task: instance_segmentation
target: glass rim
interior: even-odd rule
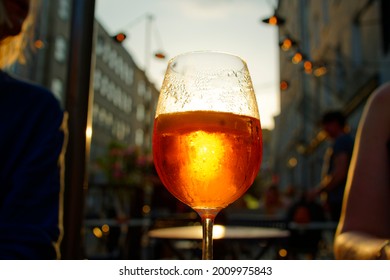
[[[241,61],[242,62],[244,67],[248,67],[247,66],[246,60],[245,60],[241,57],[235,54],[229,52],[217,50],[193,50],[195,51],[190,51],[181,53],[171,58],[168,62],[168,65],[171,69],[172,62],[173,62],[181,57],[187,56],[193,54],[213,54],[224,55],[228,57],[235,58]]]
[[[249,116],[260,119],[256,97],[247,64],[241,57],[227,52],[212,50],[197,50],[179,54],[171,59],[170,58],[160,91],[159,99],[156,108],[155,119],[162,113],[194,111],[210,110],[213,111],[230,112],[235,114]],[[240,84],[240,79],[245,79],[245,93],[248,102],[253,99],[255,100],[250,105],[256,107],[253,109],[244,109],[245,105],[241,103],[240,110],[227,109],[221,110],[217,109],[218,106],[193,106],[191,107],[172,110],[166,110],[164,106],[160,107],[161,103],[166,103],[170,96],[171,100],[176,91],[173,84],[188,84],[192,80],[197,81],[201,77],[207,77],[207,81],[211,83],[217,83],[216,87],[227,90],[227,86],[222,86],[220,77],[221,75],[229,79],[233,84],[237,82]],[[208,87],[198,89],[196,92],[206,92]],[[165,96],[164,102],[160,100],[162,96]],[[213,107],[213,109],[204,109],[209,108]],[[193,94],[190,96],[197,96]]]

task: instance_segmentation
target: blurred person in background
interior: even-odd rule
[[[348,176],[342,214],[335,238],[334,250],[336,259],[390,259],[390,142],[390,83],[387,83],[376,90],[371,96],[367,103],[359,124],[353,156]]]
[[[325,218],[323,207],[318,203],[310,198],[309,200],[305,191],[296,202],[290,206],[286,216],[287,226],[290,232],[290,236],[287,243],[288,247],[288,257],[291,259],[299,259],[301,254],[306,259],[316,259],[319,248],[319,244],[322,238],[322,229],[307,229],[305,226],[311,223],[324,222]]]
[[[329,111],[324,114],[322,118],[321,123],[323,129],[332,142],[331,146],[327,150],[324,157],[323,175],[321,181],[318,186],[313,189],[309,194],[309,198],[312,199],[323,194],[326,196],[325,208],[328,210],[331,221],[338,222],[340,217],[341,210],[344,191],[347,178],[348,170],[352,154],[354,143],[354,139],[347,130],[347,126],[345,117],[341,111]]]
[[[263,208],[264,212],[264,214],[275,217],[276,218],[284,218],[287,209],[287,205],[283,199],[282,195],[277,184],[273,183],[269,185],[265,191],[263,201],[264,199],[263,204],[260,204],[260,208]]]
[[[31,39],[36,5],[36,1],[20,0],[0,0],[0,69],[0,125],[0,259],[55,259],[60,257],[59,250],[59,245],[62,235],[62,212],[63,160],[65,143],[64,114],[58,102],[51,92],[39,86],[12,76],[3,71],[17,60],[25,62],[24,51]]]

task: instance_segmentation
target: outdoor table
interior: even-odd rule
[[[320,230],[324,231],[329,230],[333,231],[336,230],[338,223],[334,222],[319,222],[301,223],[291,222],[288,224],[288,228],[291,230]]]
[[[234,242],[235,241],[258,241],[262,243],[262,246],[259,246],[255,259],[260,259],[269,248],[273,245],[275,241],[279,241],[288,238],[290,234],[289,231],[277,228],[259,227],[237,226],[230,226],[214,225],[213,232],[213,240],[222,240]],[[181,258],[184,258],[182,254],[174,246],[174,242],[186,240],[196,240],[200,241],[202,238],[202,225],[197,225],[195,226],[190,226],[174,227],[154,229],[149,231],[148,234],[149,238],[165,241],[175,254]]]

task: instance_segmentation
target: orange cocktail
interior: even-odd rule
[[[258,172],[261,163],[262,149],[261,128],[259,119],[230,113],[207,111],[190,111],[185,112],[162,114],[155,119],[153,139],[153,153],[156,169],[164,185],[174,196],[194,209],[223,208],[243,195],[253,182]]]

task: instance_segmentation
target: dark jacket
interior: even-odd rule
[[[61,194],[62,190],[61,173],[61,166],[65,135],[62,124],[64,115],[59,103],[51,92],[39,86],[13,78],[4,72],[0,72],[0,259],[53,259],[58,257],[58,243],[61,238]]]

